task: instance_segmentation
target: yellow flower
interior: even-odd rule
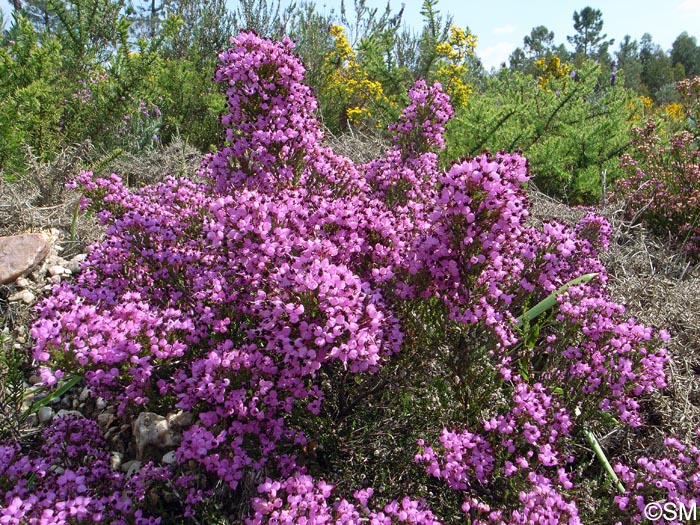
[[[451,26],[448,39],[437,44],[435,48],[436,53],[442,57],[437,66],[435,73],[435,79],[441,83],[444,89],[450,96],[453,107],[460,108],[466,105],[468,95],[471,94],[471,88],[465,81],[467,71],[466,58],[473,57],[477,41],[476,37],[468,33],[462,28]]]
[[[367,108],[361,107],[351,107],[353,108],[348,108],[346,113],[349,121],[355,124],[359,124],[365,119],[370,118],[372,115],[371,111]]]
[[[681,103],[675,102],[665,106],[664,111],[668,118],[673,122],[679,122],[685,119],[685,111],[684,107]]]
[[[329,101],[334,110],[334,115],[342,115],[341,119],[356,124],[374,116],[370,108],[376,108],[389,107],[391,103],[386,96],[382,84],[378,81],[371,79],[358,61],[355,53],[349,43],[342,27],[334,25],[330,29],[330,34],[335,40],[334,49],[327,54],[324,69],[324,83],[321,87],[323,98]]]
[[[330,34],[335,40],[334,50],[329,54],[335,58],[336,58],[342,63],[354,63],[356,59],[354,51],[347,38],[343,26],[332,25],[330,29]]]
[[[447,56],[449,57],[453,52],[452,46],[447,42],[440,42],[436,47],[436,52],[441,55]]]
[[[444,63],[439,65],[435,75],[436,79],[440,82],[444,89],[450,96],[451,103],[456,110],[466,105],[468,97],[472,92],[471,87],[464,80],[467,71],[465,66],[448,63]]]
[[[549,59],[541,58],[535,62],[535,68],[543,73],[538,78],[538,86],[542,89],[549,89],[549,85],[552,79],[561,79],[569,75],[571,70],[569,65],[561,62],[560,58],[556,55],[552,55]]]

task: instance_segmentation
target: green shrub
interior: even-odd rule
[[[487,81],[483,90],[470,96],[466,107],[458,112],[448,131],[447,159],[453,160],[466,155],[474,155],[486,150],[494,152],[520,150],[528,158],[535,185],[546,193],[573,203],[595,203],[601,197],[601,175],[605,170],[608,182],[620,176],[618,157],[629,145],[629,130],[636,105],[633,99],[623,88],[597,85],[598,66],[588,61],[581,69],[563,74],[554,72],[544,63],[539,78],[503,69]]]

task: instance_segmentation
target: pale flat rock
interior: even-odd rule
[[[133,424],[133,433],[135,440],[137,451],[137,457],[141,460],[147,447],[152,446],[161,449],[171,447],[176,445],[180,442],[181,438],[177,430],[172,428],[166,417],[150,412],[144,412],[139,414]]]
[[[43,261],[49,252],[50,245],[44,235],[37,233],[32,233],[5,237],[0,237],[0,285],[13,282],[18,278],[28,273],[36,266]]]

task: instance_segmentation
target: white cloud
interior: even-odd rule
[[[507,62],[510,55],[516,46],[509,42],[504,41],[488,47],[478,50],[477,53],[484,67],[488,72],[492,67],[499,68],[502,62]]]
[[[677,9],[683,11],[700,11],[700,0],[685,0],[677,5]]]
[[[505,24],[507,25],[497,27],[492,30],[492,33],[498,35],[506,34],[510,34],[514,32],[516,27],[511,24]],[[685,0],[688,1],[694,1],[692,0]]]

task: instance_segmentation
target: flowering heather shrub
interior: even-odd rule
[[[622,156],[621,163],[628,173],[628,178],[619,180],[617,186],[617,196],[627,201],[627,218],[642,221],[654,232],[665,237],[671,232],[673,238],[678,239],[683,250],[692,259],[697,260],[700,254],[700,155],[697,131],[693,124],[689,129],[676,132],[667,137],[663,130],[658,130],[654,121],[648,120],[643,128],[633,128],[634,144],[637,152],[633,155],[626,154]],[[696,122],[700,115],[700,78],[679,82],[677,86],[686,115],[691,123]]]
[[[241,494],[250,479],[262,480],[247,523],[441,523],[446,501],[458,502],[443,522],[463,522],[465,513],[475,523],[581,523],[576,490],[581,486],[613,505],[611,489],[585,474],[584,429],[602,431],[616,425],[640,425],[644,418],[639,398],[664,386],[662,338],[624,316],[623,308],[606,297],[605,271],[597,256],[608,245],[609,224],[591,215],[574,228],[548,222],[541,231],[526,225],[528,203],[521,185],[529,178],[524,157],[504,153],[462,160],[443,172],[438,169],[436,151],[445,146],[442,135],[453,110],[440,86],[417,82],[409,94],[411,102],[394,126],[394,144],[383,158],[358,166],[323,147],[313,99],[288,39],[277,44],[243,32],[225,53],[215,79],[228,87],[227,147],[204,158],[201,182],[171,179],[130,192],[116,175],[106,178],[83,172],[76,182],[107,228],[105,240],[92,247],[82,272],[72,284],[60,284],[42,306],[33,333],[46,384],[54,383],[65,370],[82,370],[92,392],[116,403],[124,419],[145,410],[163,413],[175,407],[195,415],[176,451],[177,466],[148,469],[190,492],[186,502],[196,502],[197,489]],[[369,408],[380,393],[400,404],[401,394],[375,378],[395,366],[404,351],[425,362],[411,382],[444,385],[443,412],[457,415],[413,431],[418,475],[411,486],[353,486],[354,503],[331,489],[358,483],[351,463],[338,454],[333,465],[309,465],[304,457],[319,426],[340,427],[342,420]],[[43,486],[15,494],[7,489],[29,475],[27,470],[1,475],[3,513],[43,496]],[[526,322],[521,314],[576,277],[591,273],[597,278],[571,286],[557,296],[557,306]],[[57,513],[73,493],[55,499],[50,509]],[[111,481],[108,473],[85,484]],[[132,483],[120,476],[115,485]]]
[[[621,480],[629,490],[625,494],[617,496],[615,500],[619,508],[628,511],[635,522],[645,520],[644,509],[647,504],[654,502],[669,502],[690,510],[694,504],[700,506],[700,474],[697,469],[700,464],[700,451],[698,447],[685,445],[675,438],[669,437],[664,442],[666,449],[659,457],[651,457],[642,456],[637,459],[636,466],[628,466],[617,462],[614,467]],[[659,523],[667,523],[664,519]]]
[[[354,495],[356,505],[343,498],[332,506],[328,504],[333,486],[322,481],[315,483],[311,476],[298,473],[291,477],[280,481],[266,480],[257,488],[262,497],[253,498],[254,516],[246,521],[246,525],[257,525],[277,523],[291,524],[308,523],[335,523],[339,524],[368,522],[374,524],[405,523],[431,525],[441,525],[430,511],[425,508],[424,502],[414,501],[405,496],[400,502],[393,501],[384,506],[382,510],[374,511],[368,507],[368,501],[372,496],[373,492],[372,488],[356,491]]]
[[[30,524],[101,523],[154,525],[160,523],[160,519],[146,517],[138,501],[142,501],[148,490],[158,483],[171,478],[171,473],[165,468],[149,464],[130,477],[113,470],[110,465],[110,459],[106,444],[96,423],[92,421],[71,416],[66,416],[57,419],[43,434],[43,444],[40,455],[23,455],[20,445],[0,446],[0,489],[4,495],[0,508],[0,522],[4,525],[17,524]]]

